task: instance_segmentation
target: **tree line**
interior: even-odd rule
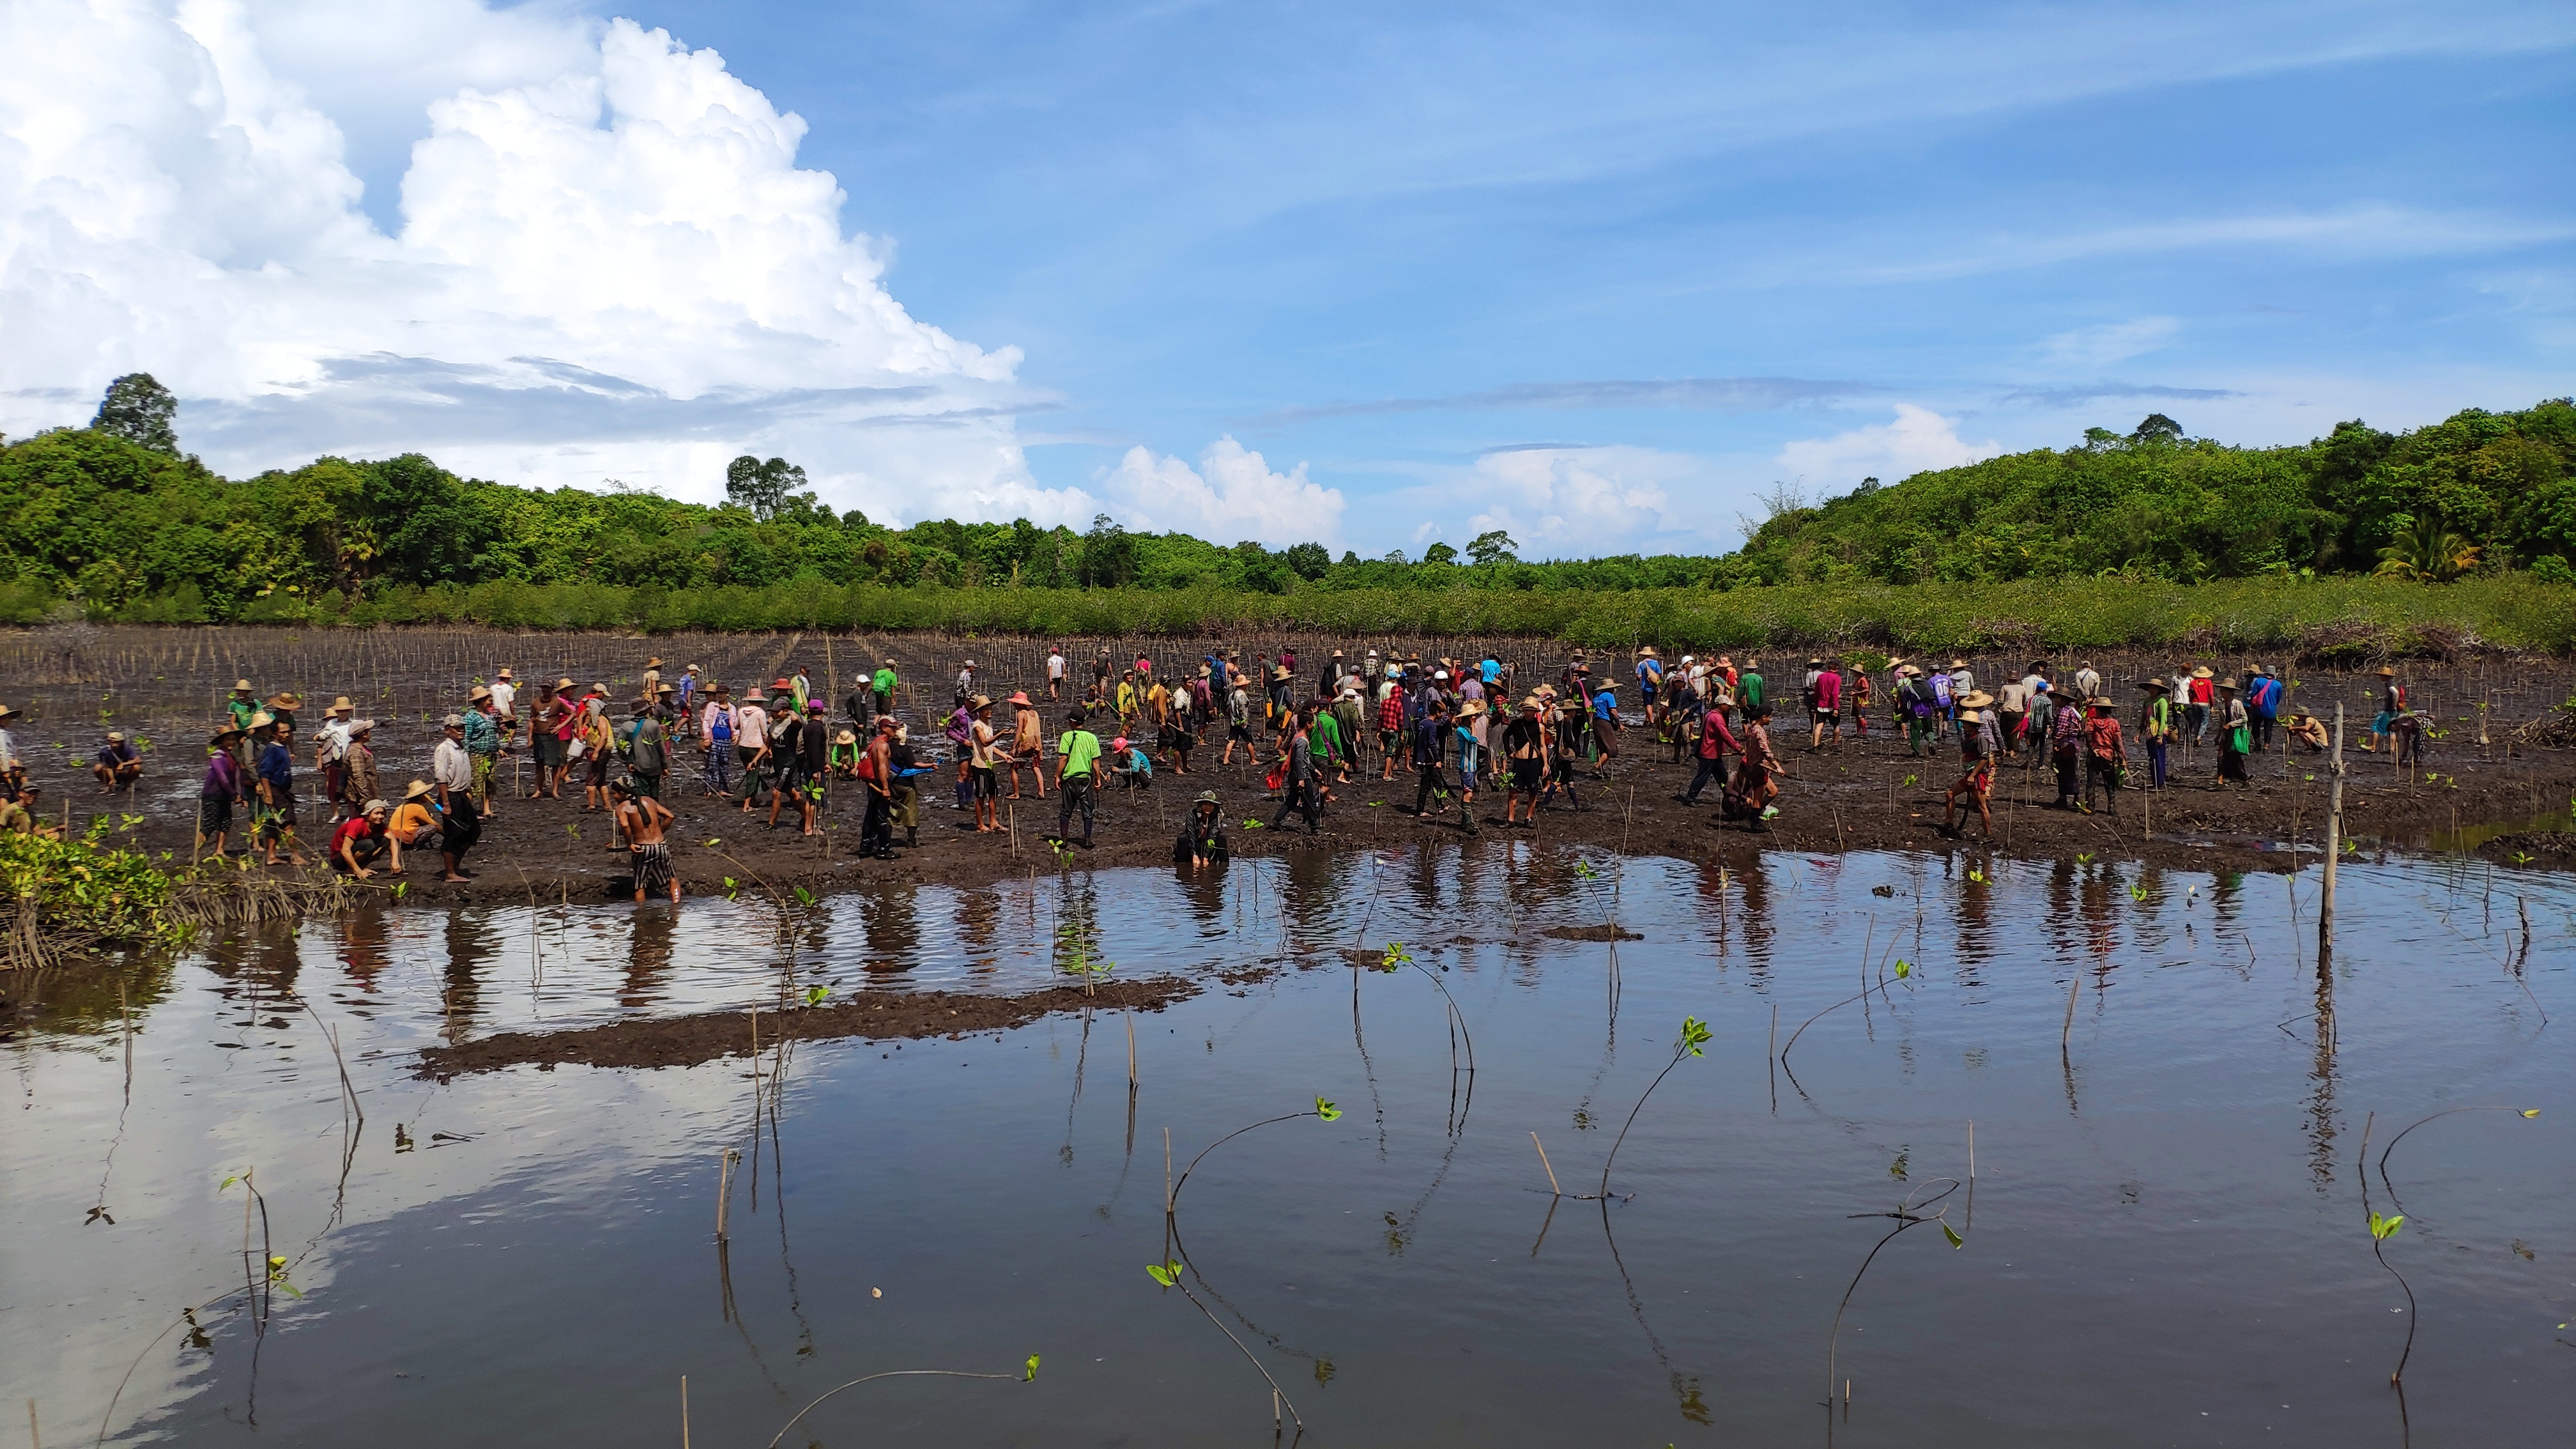
[[[2233,577],[2377,572],[2431,580],[2521,568],[2548,582],[2576,579],[2576,406],[2561,398],[2514,414],[2473,411],[2400,435],[2349,422],[2307,445],[2247,449],[2189,437],[2159,415],[2125,436],[2094,428],[2076,448],[2025,452],[1857,490],[1812,506],[1783,496],[1735,553],[1524,561],[1506,533],[1368,560],[1309,541],[1282,548],[1131,531],[1103,514],[1087,529],[935,520],[895,529],[820,502],[795,463],[743,456],[728,467],[722,504],[691,504],[621,487],[543,490],[457,477],[418,453],[374,461],[324,457],[301,467],[227,480],[180,450],[171,395],[141,373],[115,381],[91,425],[0,443],[0,582],[23,614],[33,599],[76,599],[92,617],[181,622],[348,615],[358,606],[424,590],[591,585],[664,597],[696,592],[864,587],[1191,591],[1280,596],[1312,591],[1483,591],[1588,593],[1813,584],[1981,583],[2113,574],[2186,583]]]

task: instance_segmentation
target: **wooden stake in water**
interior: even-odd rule
[[[2339,702],[2336,708],[2329,773],[2328,805],[2325,838],[2326,856],[2323,869],[2318,935],[2318,961],[2321,969],[2327,966],[2331,958],[2338,861],[2341,851],[2340,823],[2344,783],[2343,748],[2345,725],[2345,706]]]
[[[1552,1193],[1560,1197],[1562,1196],[1561,1188],[1544,1151],[1543,1146],[1534,1130],[1530,1134],[1541,1158],[1543,1169],[1546,1173],[1551,1184]]]
[[[680,1391],[683,1439],[683,1449],[690,1449],[690,1437],[687,1380],[683,1374],[680,1378]]]

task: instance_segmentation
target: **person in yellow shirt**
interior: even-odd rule
[[[427,782],[415,778],[407,787],[403,804],[393,810],[387,825],[387,838],[391,846],[391,874],[403,873],[402,855],[405,846],[436,851],[442,847],[443,829],[441,819],[432,802],[434,790]]]

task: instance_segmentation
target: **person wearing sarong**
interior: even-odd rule
[[[2249,784],[2245,759],[2251,751],[2250,724],[2246,707],[2239,697],[2237,680],[2231,677],[2218,683],[2216,689],[2219,698],[2214,712],[2219,722],[2219,741],[2218,778],[2222,788],[2226,783]]]
[[[679,885],[664,831],[674,814],[656,798],[639,792],[638,782],[623,774],[612,781],[609,790],[620,832],[626,840],[633,874],[634,902],[641,904],[651,895],[665,895],[676,904],[679,899]]]

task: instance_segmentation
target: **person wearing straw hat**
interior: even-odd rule
[[[619,832],[625,840],[631,866],[634,903],[643,904],[649,895],[665,895],[676,906],[680,897],[679,884],[664,831],[674,818],[673,813],[655,797],[642,793],[638,781],[620,775],[609,788]]]
[[[1172,850],[1173,863],[1197,870],[1227,861],[1231,856],[1222,818],[1221,802],[1214,791],[1204,791],[1195,797]]]
[[[2000,745],[1991,714],[1992,697],[1974,689],[1956,701],[1960,714],[1959,743],[1964,773],[1945,790],[1945,819],[1940,831],[1946,838],[1960,839],[1959,802],[1963,796],[1975,807],[1984,837],[1991,842],[1994,832],[1989,803]]]
[[[98,780],[101,794],[133,789],[141,775],[143,762],[139,751],[121,731],[109,731],[94,758],[92,772]]]
[[[2184,728],[2196,745],[2206,744],[2215,700],[2214,673],[2208,666],[2196,666],[2190,673]]]
[[[517,720],[515,705],[518,687],[512,670],[506,666],[497,669],[495,680],[490,687],[495,714],[502,723],[505,739]]]
[[[347,727],[348,741],[342,756],[345,791],[350,800],[362,802],[380,794],[377,762],[372,746],[372,732],[377,723],[371,719],[352,720]]]
[[[273,719],[284,723],[287,733],[292,734],[296,728],[296,715],[304,707],[300,695],[290,689],[271,696],[264,705]]]
[[[293,786],[292,722],[263,712],[253,716],[250,735],[256,749],[252,819],[254,843],[265,848],[265,863],[275,865],[279,846],[285,846],[291,863],[301,851],[296,836],[296,804]]]
[[[2138,730],[2150,768],[2149,789],[2165,788],[2168,777],[2168,747],[2174,732],[2168,680],[2158,675],[2137,686],[2145,696],[2140,708]]]
[[[392,848],[390,874],[403,874],[405,869],[402,858],[405,847],[434,853],[439,850],[443,840],[442,818],[436,807],[436,788],[425,780],[413,779],[405,789],[403,803],[395,808],[389,820],[387,836]]]
[[[2086,773],[2083,802],[2089,813],[2097,787],[2102,791],[2108,814],[2117,819],[2117,794],[2125,785],[2126,751],[2115,703],[2107,697],[2096,695],[2086,699]]]
[[[1935,724],[1939,703],[1936,691],[1921,669],[1911,663],[1898,665],[1899,682],[1895,691],[1897,712],[1902,720],[1910,756],[1921,757],[1935,736]]]
[[[335,826],[329,839],[326,853],[329,864],[334,871],[362,880],[374,876],[373,864],[380,858],[387,857],[394,847],[388,833],[391,806],[382,798],[369,798],[357,803],[355,813]]]
[[[481,817],[492,818],[493,781],[501,740],[501,726],[490,688],[477,684],[470,689],[467,707],[462,716],[464,724],[463,743],[471,764],[471,790]]]
[[[331,807],[333,823],[358,815],[366,794],[352,794],[347,788],[344,758],[349,739],[348,725],[354,711],[350,699],[344,695],[335,699],[315,733],[315,763],[324,780],[326,800]]]
[[[2052,707],[2050,727],[2050,759],[2055,770],[2058,794],[2052,808],[2080,811],[2079,774],[2084,748],[2085,713],[2080,699],[2069,685],[2052,685],[2049,692]]]
[[[2407,693],[2392,667],[2384,665],[2376,669],[2378,707],[2369,727],[2369,738],[2363,746],[2365,751],[2376,752],[2384,746],[2393,747],[2393,738],[2396,722],[2407,713]]]
[[[210,848],[215,855],[223,855],[233,821],[234,806],[243,789],[241,766],[237,752],[245,731],[229,726],[214,731],[208,738],[208,760],[201,787],[196,839],[198,850]]]
[[[559,678],[543,692],[533,727],[539,751],[539,777],[530,795],[560,800],[562,788],[569,780],[574,758],[572,747],[580,732],[581,712],[574,682],[568,676]]]
[[[1460,776],[1460,798],[1472,814],[1476,784],[1484,766],[1488,737],[1488,704],[1483,698],[1467,699],[1460,705],[1453,720]]]
[[[260,711],[252,682],[246,678],[238,679],[225,705],[233,728],[247,736],[250,717]]]
[[[998,794],[998,771],[1000,760],[1006,748],[991,721],[993,702],[987,695],[975,694],[967,698],[966,705],[970,715],[967,743],[970,783],[977,833],[997,833],[1003,829]]]
[[[866,754],[855,729],[843,726],[832,737],[827,754],[826,771],[832,778],[844,780],[860,779],[859,766]]]
[[[649,698],[660,682],[663,659],[658,654],[649,658],[641,674],[641,689],[645,697]]]
[[[2251,729],[2247,710],[2241,698],[2238,680],[2232,676],[2217,682],[2215,689],[2218,696],[2219,752],[2217,778],[2222,789],[2226,783],[2249,784],[2246,761],[2251,748]]]

